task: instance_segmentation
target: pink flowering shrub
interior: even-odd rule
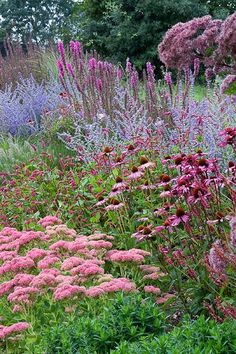
[[[236,23],[236,14],[234,13],[227,18],[224,22],[220,20],[214,20],[209,16],[205,16],[201,18],[197,18],[185,23],[179,23],[172,27],[165,35],[163,40],[159,46],[159,53],[161,61],[165,64],[167,68],[171,68],[180,69],[187,68],[194,64],[194,60],[196,59],[204,63],[205,67],[212,67],[215,73],[222,71],[230,72],[234,74],[236,69],[235,64],[235,55],[236,39],[235,35]]]
[[[235,95],[236,91],[235,85],[236,71],[236,13],[232,13],[225,21],[218,20],[214,20],[209,16],[205,16],[201,18],[195,18],[189,22],[176,24],[166,33],[159,47],[159,54],[161,61],[165,64],[168,69],[173,68],[178,70],[187,69],[191,66],[195,66],[196,60],[198,61],[198,66],[201,61],[207,69],[206,76],[208,81],[212,74],[228,73],[229,75],[225,79],[222,85],[222,93],[231,94]]]

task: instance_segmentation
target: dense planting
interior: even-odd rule
[[[235,25],[234,13],[224,23],[206,17],[177,25],[168,31],[160,47],[161,57],[167,66],[179,69],[177,75],[165,70],[162,81],[156,78],[153,66],[148,61],[142,80],[135,68],[128,59],[124,69],[85,52],[79,41],[71,41],[67,49],[60,40],[58,46],[59,56],[56,64],[60,76],[40,85],[34,78],[24,79],[16,87],[1,92],[0,205],[0,349],[7,353],[203,353],[234,353],[236,349],[235,327],[236,313],[235,280],[236,256],[236,116],[234,84],[234,34],[229,27]],[[220,66],[228,65],[230,76],[225,72],[211,84],[208,70],[204,97],[196,98],[195,85],[202,61],[216,75]],[[208,48],[215,49],[205,57]]]

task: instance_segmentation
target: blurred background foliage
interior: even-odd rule
[[[95,49],[102,57],[114,62],[124,64],[127,57],[134,63],[138,70],[142,69],[147,61],[151,61],[156,66],[160,65],[157,56],[157,47],[164,34],[170,27],[179,22],[186,22],[193,18],[209,14],[216,18],[225,18],[236,10],[236,1],[208,0],[180,0],[176,2],[169,0],[26,0],[1,0],[0,5],[1,18],[0,23],[0,48],[2,55],[7,55],[4,49],[3,38],[10,37],[24,44],[30,40],[41,46],[46,46],[60,38],[66,42],[73,38],[81,41],[86,49]]]

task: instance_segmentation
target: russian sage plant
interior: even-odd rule
[[[26,80],[22,78],[14,90],[12,86],[6,87],[4,91],[0,91],[0,133],[9,133],[13,135],[27,135],[40,130],[41,128],[41,116],[48,111],[52,111],[58,107],[58,106],[63,104],[60,95],[62,89],[60,85],[57,81],[42,82],[39,84],[32,76]]]

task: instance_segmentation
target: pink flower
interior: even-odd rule
[[[102,198],[98,200],[98,202],[94,205],[96,206],[100,206],[105,204],[109,199],[110,198],[106,198],[100,197]]]
[[[14,286],[29,286],[31,282],[34,278],[35,276],[32,274],[22,273],[20,273],[16,275],[12,280],[14,284]]]
[[[143,164],[138,167],[139,171],[141,171],[141,172],[145,170],[146,169],[154,169],[156,166],[156,164],[152,162],[149,161]]]
[[[135,290],[136,289],[135,284],[130,281],[129,279],[123,278],[115,278],[110,281],[102,283],[99,285],[92,287],[88,288],[86,292],[86,296],[91,297],[97,297],[106,293],[111,293],[119,291],[130,292]]]
[[[95,287],[92,287],[86,290],[86,296],[88,297],[92,297],[92,298],[101,296],[101,295],[105,294],[105,292],[102,288],[98,286],[93,286]]]
[[[84,294],[86,290],[85,287],[77,286],[78,285],[73,285],[66,283],[61,283],[55,290],[54,292],[54,296],[55,300],[62,300],[67,299],[79,294]]]
[[[64,270],[69,270],[77,266],[82,264],[84,261],[85,260],[79,257],[70,257],[63,261],[63,262],[61,266],[61,269]]]
[[[97,66],[97,62],[95,58],[90,58],[92,59],[89,59],[88,63],[88,67],[90,71],[94,71],[95,70]]]
[[[66,225],[62,224],[58,225],[48,226],[46,228],[46,234],[50,236],[51,237],[56,236],[60,236],[58,235],[65,237],[72,238],[72,239],[76,237],[77,235],[75,230],[71,229],[69,229]]]
[[[17,252],[15,251],[4,251],[0,252],[0,260],[5,261],[6,261],[10,260],[16,257],[17,256]]]
[[[94,241],[89,241],[87,245],[88,248],[90,248],[90,247],[94,249],[111,249],[112,247],[112,243],[108,241],[101,240],[98,240]]]
[[[166,274],[162,272],[157,272],[159,273],[154,272],[156,273],[152,273],[144,275],[143,280],[157,280],[161,277],[166,276]]]
[[[88,237],[89,242],[91,240],[100,240],[104,239],[109,240],[114,240],[114,237],[109,235],[103,234],[99,232],[96,231],[95,233],[89,236]]]
[[[73,275],[79,274],[86,277],[89,276],[100,274],[104,274],[104,269],[99,266],[91,261],[87,260],[89,261],[86,261],[82,264],[76,267],[71,269],[70,273]]]
[[[133,180],[137,180],[143,177],[143,175],[144,175],[142,171],[141,171],[136,167],[134,166],[131,171],[131,174],[127,176],[127,179],[132,181]]]
[[[63,222],[60,219],[55,216],[47,216],[43,218],[38,221],[38,224],[41,225],[45,228],[48,226],[54,225],[56,224],[60,224]]]
[[[45,257],[40,261],[38,262],[37,266],[39,269],[43,269],[48,268],[56,263],[60,261],[60,258],[55,256],[51,256],[49,255]]]
[[[160,288],[153,286],[146,286],[145,285],[144,290],[146,293],[159,294],[161,292]]]
[[[9,302],[23,302],[26,300],[28,300],[30,295],[39,293],[39,292],[38,288],[29,286],[31,287],[15,287],[14,292],[12,292],[9,296],[8,294],[8,298],[7,298]]]
[[[57,275],[55,279],[56,282],[58,283],[62,283],[66,284],[64,283],[72,284],[77,281],[78,281],[78,277],[76,276],[69,276],[61,275]]]
[[[167,293],[165,294],[162,295],[164,296],[157,298],[156,303],[159,304],[163,304],[169,300],[170,299],[176,297],[174,296],[176,295]]]
[[[54,250],[58,250],[63,249],[67,250],[68,248],[69,243],[68,241],[60,240],[56,242],[49,246],[49,249],[53,251]]]
[[[26,256],[34,260],[38,260],[37,259],[45,257],[47,255],[48,251],[43,249],[33,248],[33,249],[27,252]]]
[[[0,339],[3,339],[8,336],[12,334],[12,333],[25,331],[27,329],[30,327],[29,323],[25,322],[19,322],[9,326],[0,326]]]
[[[74,70],[71,64],[72,63],[67,63],[66,66],[67,69],[69,74],[73,77],[75,76]]]
[[[121,177],[117,177],[116,180],[116,182],[114,186],[113,185],[113,189],[116,189],[120,191],[123,191],[127,189],[128,185],[126,182],[125,183]]]
[[[143,273],[150,274],[154,273],[155,272],[159,272],[160,270],[160,268],[155,266],[147,265],[140,265],[139,267]]]
[[[13,310],[12,308],[13,313],[22,312],[23,311],[23,307],[17,304],[15,306],[14,304]]]
[[[63,78],[65,73],[64,74],[64,69],[63,64],[61,60],[57,60],[57,66],[60,78],[62,79]]]
[[[42,272],[35,276],[34,278],[31,282],[31,286],[36,288],[40,288],[46,286],[55,286],[56,284],[55,276],[51,274],[47,274],[47,273]]]
[[[220,241],[219,240],[215,241],[215,242],[210,250],[209,254],[208,259],[210,265],[214,271],[220,273],[224,273],[226,265],[226,263],[221,254],[223,255],[225,253]]]
[[[105,210],[109,211],[110,210],[115,211],[113,210],[117,210],[124,207],[124,203],[123,203],[116,199],[112,199],[111,202],[111,204],[106,207],[105,206]]]
[[[171,227],[177,226],[181,223],[186,223],[188,222],[190,217],[189,216],[182,208],[178,208],[176,211],[176,214],[167,219],[170,224]]]
[[[156,233],[154,232],[156,231],[152,230],[152,225],[147,225],[149,226],[141,226],[139,227],[137,232],[131,235],[133,236],[130,236],[134,238],[139,242],[141,242],[151,237]]]
[[[21,270],[25,269],[29,269],[34,267],[35,265],[34,261],[31,258],[27,257],[21,257],[19,256],[9,261],[7,261],[1,266],[0,267],[0,275],[4,274],[8,272],[12,272],[15,273]]]
[[[0,297],[10,292],[14,286],[14,284],[13,280],[9,280],[9,281],[4,282],[0,284]]]
[[[118,250],[114,250],[107,252],[106,257],[106,259],[111,261],[114,262],[129,262],[140,263],[144,261],[144,257],[150,255],[150,253],[142,250],[136,249],[129,249],[131,250],[126,250],[122,251]]]

